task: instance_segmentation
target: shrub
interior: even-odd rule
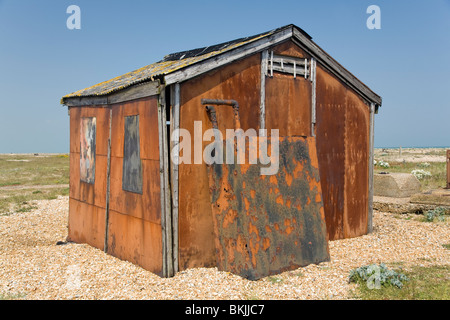
[[[393,270],[389,270],[383,262],[379,265],[375,264],[359,267],[350,271],[349,282],[356,282],[354,283],[366,282],[367,287],[371,289],[375,288],[394,286],[398,288],[403,288],[403,282],[410,280],[403,273],[399,273]]]
[[[417,179],[422,180],[422,179],[431,177],[431,173],[422,169],[416,169],[411,171],[411,175],[412,173]]]
[[[425,215],[425,221],[428,222],[432,222],[436,219],[439,221],[445,221],[445,209],[441,207],[438,207],[432,210],[428,210],[426,214]]]

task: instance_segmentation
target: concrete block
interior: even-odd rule
[[[414,175],[406,173],[374,173],[374,196],[380,196],[400,198],[407,197],[420,192],[420,188],[421,186],[419,181]]]

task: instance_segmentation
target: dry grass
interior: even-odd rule
[[[47,199],[47,200],[56,199],[58,195],[68,195],[69,171],[69,156],[64,154],[58,155],[14,155],[2,154],[0,157],[0,215],[6,215],[15,212],[28,212],[36,207],[32,201]]]

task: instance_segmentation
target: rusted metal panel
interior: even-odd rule
[[[259,117],[260,91],[260,65],[261,61],[260,54],[256,54],[247,58],[180,84],[180,127],[194,134],[194,121],[202,121],[202,136],[207,129],[211,129],[211,125],[204,108],[200,103],[201,98],[233,99],[239,96],[240,114],[243,131],[252,128],[258,130],[260,121]],[[194,164],[194,158],[190,164],[180,164],[178,168],[179,176],[179,207],[178,212],[179,242],[179,270],[195,267],[211,267],[216,265],[213,225],[206,163]],[[219,128],[223,133],[228,128],[233,128],[233,113],[228,110],[217,110],[217,116],[219,120]],[[194,144],[192,139],[191,150],[194,150]],[[208,144],[204,143],[203,147]]]
[[[140,148],[140,157],[143,159],[159,160],[158,105],[157,96],[152,96],[150,97],[131,101],[124,103],[112,105],[112,139],[115,142],[111,144],[111,157],[123,157],[124,147],[124,139],[125,117],[139,115],[139,120],[142,125],[139,126]]]
[[[143,177],[142,194],[122,190],[122,178],[123,158],[111,157],[110,188],[110,209],[123,214],[156,223],[160,223],[161,215],[160,187],[159,168],[159,161],[142,159],[142,173]]]
[[[114,256],[131,262],[137,264],[154,273],[162,276],[162,234],[160,224],[155,223],[142,219],[136,218],[110,209],[109,220],[108,245],[108,253]]]
[[[156,96],[120,104],[112,105],[111,138],[110,207],[112,214],[109,220],[110,225],[108,237],[108,253],[136,263],[160,275],[162,263],[161,234],[161,218],[159,164],[158,126],[157,111],[157,101]],[[98,106],[71,108],[70,199],[69,210],[69,239],[76,242],[87,243],[98,248],[103,249],[105,245],[105,220],[108,149],[108,139],[110,135],[110,109]],[[137,193],[122,191],[122,184],[125,128],[125,117],[139,115],[140,123],[138,130],[140,145],[140,156],[142,160],[142,195]],[[95,183],[91,184],[80,180],[80,151],[81,119],[96,117]]]
[[[104,244],[104,233],[105,229],[104,216],[104,209],[99,207],[70,198],[69,201],[69,213],[68,236],[68,240],[79,243],[86,243],[95,247],[102,249]]]
[[[292,75],[280,74],[274,71],[274,76],[266,78],[266,127],[269,131],[272,129],[279,129],[279,136],[311,136],[311,85],[310,81],[303,78],[298,78],[294,79]]]
[[[273,72],[273,77],[266,77],[265,101],[266,117],[265,121],[267,129],[279,129],[279,136],[311,136],[311,81],[298,76],[294,79],[293,75]],[[301,49],[290,41],[289,41],[270,49],[275,54],[300,58],[310,58]]]
[[[347,92],[347,103],[345,115],[346,119],[345,125],[346,129],[345,132],[346,153],[345,192],[347,207],[344,229],[344,233],[346,238],[359,236],[367,233],[368,211],[368,200],[369,190],[368,186],[369,177],[368,173],[369,147],[369,110],[368,106],[358,101],[357,96],[352,96],[352,92]]]
[[[117,212],[156,223],[160,223],[161,215],[159,164],[159,143],[157,111],[158,106],[156,97],[149,97],[112,106],[111,148],[110,185],[110,209]],[[139,115],[139,140],[140,158],[142,174],[142,194],[122,190],[123,180],[126,117],[133,116]]]
[[[318,165],[314,138],[292,137],[280,138],[279,153],[280,169],[277,174],[269,176],[261,175],[260,171],[262,164],[253,164],[241,165],[237,164],[236,153],[234,164],[213,164],[208,168],[218,266],[219,270],[232,272],[252,280],[310,264],[329,260],[329,255]],[[268,149],[272,138],[268,138]],[[250,147],[246,145],[247,155]]]
[[[122,187],[123,190],[142,194],[142,167],[140,155],[139,123],[139,114],[134,116],[129,116],[125,117],[124,136],[124,145],[123,164]]]
[[[316,96],[317,102],[316,112],[317,128],[316,126],[318,156],[324,200],[325,215],[329,239],[334,240],[362,235],[367,233],[368,205],[369,113],[369,107],[351,90],[317,64],[316,83],[317,92]]]
[[[316,109],[316,117],[317,121],[316,126],[317,148],[325,214],[325,218],[329,239],[332,240],[344,238],[343,222],[344,216],[344,206],[345,202],[344,195],[345,169],[345,148],[344,144],[345,124],[344,106],[340,105],[334,105],[323,102],[321,94],[319,90],[317,97],[319,102]]]
[[[109,135],[109,113],[107,109],[100,107],[83,107],[81,108],[71,108],[70,117],[70,133],[71,138],[70,145],[70,178],[69,182],[70,190],[69,194],[70,198],[104,208],[106,204],[105,193],[106,158],[107,150],[107,138]],[[94,143],[89,144],[90,172],[88,180],[87,178],[86,162],[87,152],[83,156],[80,152],[82,147],[86,151],[88,146],[86,136],[90,129],[92,134],[88,139],[95,140],[95,150],[93,150]],[[90,119],[95,119],[95,131],[85,126]],[[80,177],[83,170],[85,174],[84,178]],[[92,164],[93,159],[96,159]]]

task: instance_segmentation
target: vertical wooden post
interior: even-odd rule
[[[374,192],[373,188],[374,174],[374,124],[375,104],[371,103],[370,107],[369,142],[369,162],[368,167],[369,179],[368,183],[369,187],[368,196],[368,217],[367,232],[370,233],[373,231],[373,196]]]
[[[105,225],[104,248],[104,252],[108,253],[108,247],[109,225],[109,213],[110,191],[110,175],[111,153],[111,137],[112,115],[112,108],[110,105],[109,110],[109,135],[107,145],[107,164],[106,187],[106,194],[105,217]]]
[[[172,219],[173,247],[172,251],[173,259],[173,270],[175,274],[179,270],[178,259],[178,217],[179,202],[178,193],[179,188],[178,171],[179,141],[180,111],[180,83],[176,83],[170,86],[171,92],[171,106],[170,115],[171,119],[170,128],[170,153],[169,153],[171,164],[171,188],[172,210]],[[174,155],[172,158],[172,151]]]
[[[266,77],[268,70],[268,59],[269,55],[268,50],[264,50],[261,54],[261,68],[260,89],[260,129],[265,129],[265,93],[266,81]]]
[[[159,119],[158,119],[160,151],[160,181],[161,189],[160,187],[161,197],[161,223],[163,235],[162,239],[163,249],[163,276],[170,277],[174,275],[173,268],[173,246],[172,242],[173,238],[172,221],[169,178],[168,142],[167,139],[166,110],[167,106],[165,92],[165,86],[160,84],[158,107],[158,113]]]
[[[311,72],[310,80],[312,83],[312,87],[311,106],[311,136],[315,138],[315,134],[316,114],[316,62],[314,58],[311,58],[311,65],[310,70],[311,68],[310,74]],[[306,61],[305,63],[305,73],[306,71]]]

